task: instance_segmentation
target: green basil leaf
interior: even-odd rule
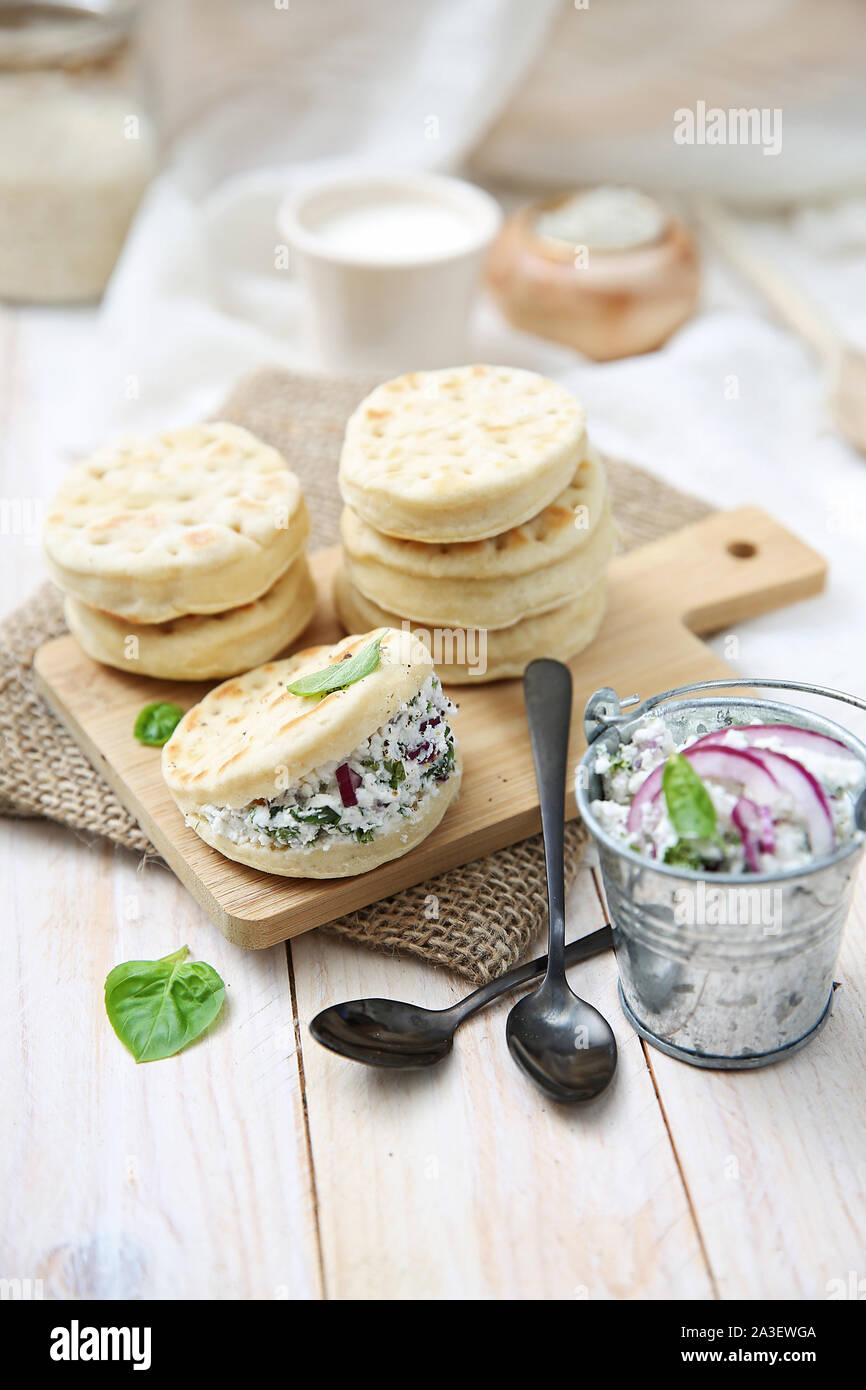
[[[378,667],[380,658],[380,644],[382,639],[380,635],[353,657],[335,662],[323,669],[302,677],[286,687],[291,693],[302,696],[322,695],[345,688],[368,675]]]
[[[224,982],[212,967],[203,962],[187,960],[188,949],[185,945],[179,951],[154,961],[142,960],[125,962],[112,969],[105,981],[105,1007],[110,1022],[117,1036],[139,1063],[173,1056],[202,1034],[219,1014],[225,995]]]
[[[383,766],[389,777],[389,784],[392,790],[397,790],[399,784],[405,780],[406,775],[405,766],[401,761],[384,759]]]
[[[662,861],[666,864],[700,870],[706,867],[704,860],[694,841],[690,841],[686,839],[678,839],[675,844],[667,848]]]
[[[289,812],[296,821],[307,824],[338,824],[341,819],[341,813],[332,807],[326,806],[320,806],[306,811],[302,811],[292,807]]]
[[[428,774],[438,781],[444,781],[450,776],[454,766],[455,752],[453,737],[449,731],[447,738],[447,743],[445,751],[433,765]]]
[[[154,702],[143,707],[136,719],[133,731],[135,737],[142,743],[149,746],[162,746],[167,742],[185,712],[179,705],[165,702]]]
[[[667,760],[663,771],[662,784],[669,817],[674,828],[679,836],[686,839],[710,839],[716,832],[716,813],[711,797],[701,778],[686,758],[679,754],[672,754]]]
[[[291,844],[298,839],[300,833],[296,828],[288,827],[275,827],[265,826],[261,828],[263,832],[272,838],[279,844],[286,846]]]

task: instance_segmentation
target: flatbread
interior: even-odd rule
[[[415,372],[380,385],[361,403],[347,424],[338,477],[344,501],[371,525],[387,535],[429,542],[469,541],[497,535],[528,520],[553,501],[571,480],[585,450],[585,411],[562,386],[533,373],[515,368],[478,365],[428,372]]]
[[[303,550],[310,526],[299,482],[278,452],[238,425],[215,423],[168,431],[153,437],[127,437],[110,444],[71,469],[57,493],[45,523],[43,537],[49,570],[59,586],[82,602],[133,622],[160,623],[190,613],[215,613],[253,601],[267,591]]]
[[[68,595],[65,602],[66,623],[86,653],[96,661],[134,673],[171,680],[223,679],[275,658],[299,636],[310,621],[316,608],[316,590],[305,556],[295,561],[266,593],[249,604],[211,615],[186,615],[158,625],[133,624],[91,607]]]
[[[284,660],[266,664],[217,686],[186,713],[162,751],[162,772],[171,794],[185,814],[208,804],[232,808],[242,807],[259,797],[271,799],[321,765],[347,756],[392,716],[401,705],[417,693],[432,670],[432,660],[422,642],[385,624],[361,635],[353,635],[332,646],[310,647]],[[303,676],[352,657],[381,633],[380,660],[377,669],[353,684],[317,699],[293,694],[285,687]]]
[[[368,524],[351,507],[344,507],[341,517],[341,539],[346,555],[357,561],[372,561],[398,572],[424,579],[473,580],[511,578],[542,569],[570,556],[587,543],[609,505],[604,465],[596,450],[588,443],[584,455],[567,487],[546,507],[527,521],[500,534],[482,540],[436,544],[387,536]]]
[[[503,629],[526,618],[555,607],[593,586],[604,572],[616,549],[617,531],[608,506],[582,546],[558,560],[534,571],[491,578],[440,577],[431,578],[398,571],[372,558],[359,559],[344,553],[345,570],[355,588],[382,608],[417,621],[442,625]],[[539,542],[532,547],[537,552],[544,552]]]
[[[197,834],[206,842],[226,857],[264,872],[290,877],[335,878],[367,872],[381,864],[402,856],[428,836],[440,822],[459,791],[462,775],[462,764],[459,747],[455,746],[454,767],[447,781],[434,784],[423,792],[415,820],[402,820],[398,826],[379,833],[368,843],[359,843],[350,837],[330,837],[316,842],[306,849],[251,844],[238,844],[216,833],[204,818],[190,821]]]
[[[501,630],[452,629],[445,625],[424,626],[406,622],[406,627],[432,651],[437,670],[444,684],[468,685],[521,676],[529,660],[546,656],[566,660],[583,650],[595,637],[604,615],[606,598],[606,581],[603,577],[584,593],[541,615],[528,618]],[[398,615],[390,614],[357,592],[342,567],[335,578],[334,596],[337,613],[342,625],[348,629],[374,622],[387,622],[393,626],[402,623]]]

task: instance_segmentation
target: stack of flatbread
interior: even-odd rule
[[[573,657],[595,637],[604,611],[606,568],[617,543],[603,466],[587,439],[584,408],[562,387],[529,371],[477,365],[433,372],[413,373],[379,385],[360,405],[348,423],[340,464],[340,485],[345,506],[340,523],[344,562],[335,582],[335,600],[340,619],[350,633],[378,626],[408,627],[430,647],[443,679],[454,684],[516,676],[537,656]]]
[[[299,482],[279,453],[238,425],[217,423],[168,431],[149,438],[128,437],[102,449],[71,469],[58,492],[45,523],[44,540],[49,570],[66,595],[66,622],[86,652],[96,660],[121,669],[165,679],[196,680],[230,676],[273,658],[297,638],[314,614],[316,595],[304,552],[310,523]]]

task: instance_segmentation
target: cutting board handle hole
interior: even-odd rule
[[[745,559],[754,557],[757,553],[757,546],[751,542],[742,540],[730,541],[727,546],[727,552],[732,556],[739,559]]]

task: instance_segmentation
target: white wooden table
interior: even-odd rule
[[[273,1298],[821,1298],[866,1265],[866,1098],[861,1077],[866,1044],[866,896],[859,892],[836,976],[842,984],[829,1025],[811,1046],[777,1068],[735,1074],[697,1072],[643,1046],[618,1012],[614,958],[600,957],[573,971],[576,985],[612,1019],[621,1055],[612,1090],[592,1107],[571,1111],[545,1101],[515,1069],[505,1048],[503,1003],[463,1027],[452,1059],[429,1075],[389,1076],[339,1060],[312,1043],[306,1026],[320,1006],[370,993],[446,1006],[465,986],[433,968],[387,959],[319,932],[255,955],[229,946],[166,869],[48,823],[0,821],[0,852],[5,928],[0,964],[0,1179],[3,1205],[0,1278],[41,1279],[44,1297]],[[89,315],[0,311],[0,455],[3,498],[47,498],[64,464],[56,449],[57,402],[66,363],[89,331]],[[108,1027],[101,1000],[105,975],[119,960],[167,953],[183,942],[220,972],[228,986],[225,1014],[206,1038],[173,1060],[137,1068]],[[32,535],[3,534],[0,543],[3,607],[19,603],[43,576]],[[592,873],[584,869],[570,895],[570,935],[591,931],[604,920]]]

